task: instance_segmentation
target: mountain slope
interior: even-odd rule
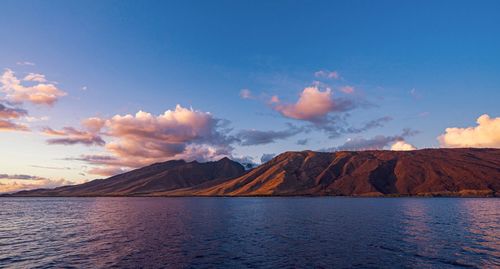
[[[224,158],[216,162],[212,162],[200,163],[195,161],[191,162],[186,162],[183,160],[177,160],[154,164],[105,179],[99,179],[77,185],[60,187],[55,189],[49,190],[45,189],[29,191],[23,191],[13,194],[13,196],[122,196],[145,195],[151,193],[189,187],[213,180],[233,178],[241,175],[245,172],[242,165],[227,158]]]
[[[11,196],[141,196],[145,195],[160,196],[262,196],[307,195],[398,196],[433,196],[437,195],[454,196],[500,196],[500,149],[424,149],[412,151],[351,151],[328,153],[308,151],[298,152],[286,152],[263,164],[245,173],[243,166],[226,158],[209,163],[187,162],[181,160],[158,163],[105,179],[100,179],[77,185],[62,187],[50,190],[45,189],[19,192]]]
[[[237,196],[272,195],[340,195],[373,196],[411,195],[500,196],[500,149],[426,149],[413,151],[369,151],[325,153],[308,151],[300,152],[287,152],[237,178],[221,182],[213,182],[199,186],[162,193],[162,195]]]

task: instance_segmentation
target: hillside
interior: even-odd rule
[[[246,172],[240,164],[225,158],[215,162],[200,163],[178,160],[155,164],[105,179],[99,179],[78,185],[62,187],[50,190],[23,191],[11,195],[16,196],[205,196],[290,196],[299,195],[322,196],[328,195],[349,196],[500,196],[500,149],[424,149],[412,151],[348,151],[329,153],[308,151],[283,153],[266,163]]]
[[[390,196],[408,195],[413,196],[439,195],[464,196],[486,196],[499,195],[500,187],[500,149],[425,149],[413,151],[371,151],[324,153],[311,151],[297,152],[287,152],[280,155],[240,177],[210,185],[197,186],[183,190],[174,190],[162,194],[167,195],[236,196],[299,195]]]
[[[142,195],[161,191],[165,191],[193,186],[213,180],[234,178],[243,174],[245,170],[242,165],[227,158],[224,158],[215,162],[200,163],[195,161],[191,162],[186,162],[183,160],[176,160],[158,163],[104,179],[98,179],[85,183],[77,185],[60,187],[53,189],[44,189],[28,191],[23,191],[13,194],[13,196],[129,196]]]

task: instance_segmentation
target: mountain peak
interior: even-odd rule
[[[234,161],[230,159],[226,156],[227,157],[224,157],[217,161],[218,162],[234,162]]]

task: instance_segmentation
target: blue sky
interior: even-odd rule
[[[141,110],[157,116],[180,105],[193,111],[208,112],[219,121],[228,121],[224,130],[216,129],[219,133],[234,137],[243,130],[265,131],[267,136],[276,136],[279,131],[296,134],[261,145],[244,145],[227,137],[224,141],[232,146],[224,152],[235,158],[249,157],[258,163],[262,154],[305,149],[340,149],[348,141],[368,140],[377,136],[394,137],[381,147],[388,150],[393,142],[402,141],[416,148],[462,145],[441,142],[437,139],[448,127],[475,128],[477,118],[486,113],[492,120],[499,116],[500,84],[500,3],[495,1],[155,1],[2,1],[0,21],[0,69],[13,71],[19,79],[30,73],[43,74],[66,94],[49,107],[24,100],[6,105],[27,110],[30,117],[47,119],[29,122],[17,117],[15,122],[29,126],[31,132],[0,131],[0,145],[4,154],[0,156],[0,174],[30,174],[54,180],[63,178],[75,182],[96,178],[89,170],[102,164],[75,160],[84,155],[124,156],[109,150],[108,143],[125,138],[119,135],[106,136],[104,128],[99,134],[106,143],[102,145],[47,143],[46,127],[56,130],[69,126],[82,131],[81,121],[90,117],[109,119],[115,115],[134,114]],[[299,119],[285,111],[298,101],[304,88],[317,87],[317,94],[331,89],[331,100],[347,100],[355,104],[353,109],[330,109],[318,118]],[[338,117],[344,117],[344,127],[360,127],[368,122],[386,117],[379,126],[354,133],[348,132],[332,137],[324,131],[324,125],[337,126]],[[494,138],[490,142],[465,144],[461,146],[496,146]],[[317,71],[337,72],[338,78],[315,75]],[[241,89],[249,89],[252,98],[240,98]],[[216,144],[212,138],[204,137],[197,144]],[[119,164],[109,168],[131,169],[130,164]],[[166,154],[153,160],[187,156]],[[340,90],[348,85],[355,93],[346,94]],[[401,137],[406,127],[414,131],[412,135]],[[278,96],[280,103],[270,103],[272,96]],[[297,140],[307,139],[306,145],[298,145]],[[47,169],[33,167],[40,166],[65,169]],[[183,140],[188,146],[195,140]],[[242,140],[248,133],[236,137]]]

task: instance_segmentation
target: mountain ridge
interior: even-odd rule
[[[472,148],[452,149],[425,149],[410,151],[388,151],[384,150],[323,152],[307,151],[287,151],[267,162],[248,171],[244,171],[241,165],[226,158],[215,162],[204,163],[179,161],[179,160],[151,165],[105,179],[95,180],[72,187],[81,190],[77,196],[302,196],[461,196],[500,196],[500,149],[476,149]],[[12,196],[61,196],[72,193],[67,191],[68,186],[46,191],[28,191],[12,194]]]

